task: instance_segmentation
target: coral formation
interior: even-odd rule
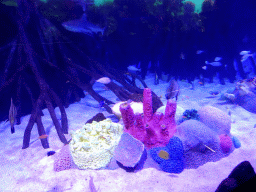
[[[230,134],[231,124],[231,119],[229,115],[225,113],[221,110],[215,107],[211,106],[204,106],[198,110],[199,117],[201,122],[202,122],[217,133],[218,135],[225,134]]]
[[[223,153],[227,153],[230,152],[230,151],[232,147],[232,139],[226,134],[222,134],[219,136],[220,140],[220,147],[223,152]]]
[[[70,153],[69,146],[70,145],[64,145],[60,151],[54,155],[54,171],[58,172],[64,170],[70,169],[71,167],[72,158]]]
[[[196,151],[204,152],[210,148],[215,150],[220,147],[219,146],[218,136],[217,133],[208,127],[203,123],[199,121],[195,120],[187,120],[177,126],[177,136],[182,140],[184,149],[186,151],[193,149]]]
[[[151,156],[159,165],[162,170],[166,172],[173,173],[179,173],[183,171],[184,169],[184,156],[183,158],[184,153],[183,146],[181,140],[177,137],[175,136],[171,138],[168,144],[164,147],[156,147],[149,150],[149,152]]]
[[[193,109],[189,110],[186,110],[183,114],[182,118],[182,122],[190,119],[199,120],[199,116],[197,112],[197,110]]]
[[[73,160],[76,165],[81,169],[97,169],[105,167],[110,161],[113,156],[114,151],[120,140],[121,136],[123,132],[123,126],[117,123],[113,123],[110,119],[108,119],[98,122],[93,121],[91,124],[85,124],[81,129],[74,131],[76,132],[71,133],[72,139],[70,143],[70,149]]]
[[[125,131],[129,133],[139,140],[143,142],[147,149],[155,147],[165,146],[169,141],[172,137],[176,131],[175,115],[176,109],[176,102],[172,100],[168,100],[166,105],[165,114],[157,112],[153,114],[151,88],[145,88],[143,92],[143,114],[134,113],[129,103],[125,103],[120,105],[120,109],[125,127]]]

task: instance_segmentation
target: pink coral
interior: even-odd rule
[[[229,136],[226,134],[222,134],[219,136],[220,140],[220,145],[221,149],[223,152],[224,153],[228,153],[231,149],[232,145],[232,141],[230,137],[231,136]]]
[[[166,146],[176,131],[176,125],[174,117],[175,117],[176,107],[177,106],[176,102],[172,100],[168,100],[166,107],[165,114],[158,112],[153,114],[151,89],[145,87],[143,94],[143,114],[138,113],[134,114],[132,109],[129,103],[125,103],[120,105],[120,109],[125,127],[125,131],[129,133],[139,140],[143,142],[147,149],[155,147],[159,147]]]
[[[57,153],[54,156],[54,171],[58,172],[64,170],[70,169],[71,167],[72,158],[70,153],[69,146],[70,145],[67,145],[63,146],[61,150]]]

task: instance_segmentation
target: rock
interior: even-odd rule
[[[253,168],[250,163],[251,162],[245,161],[243,161],[243,162],[236,166],[232,171],[228,177],[221,182],[216,191],[217,192],[228,192],[232,191],[239,192],[247,191],[250,192],[254,192],[255,190],[255,185],[256,177],[255,172]]]
[[[204,106],[198,110],[199,117],[201,122],[202,122],[206,125],[211,129],[215,131],[218,135],[225,134],[230,134],[231,124],[231,120],[230,116],[221,110],[215,107],[211,106]]]
[[[131,167],[123,166],[123,164],[117,161],[116,161],[118,165],[118,166],[122,168],[128,172],[136,172],[143,169],[145,163],[147,159],[147,151],[145,148],[140,159],[138,163],[133,167]]]
[[[94,121],[99,122],[105,120],[106,118],[103,113],[97,113],[97,114],[87,121],[85,124],[90,123],[92,123]]]
[[[191,149],[193,149],[197,151],[204,152],[210,149],[206,147],[210,147],[211,149],[215,149],[219,148],[219,139],[217,133],[212,130],[204,124],[202,122],[195,120],[187,120],[177,126],[177,135],[183,142],[183,146],[185,151],[187,151]]]
[[[125,167],[135,167],[135,166],[140,160],[142,156],[144,149],[144,144],[140,141],[136,139],[131,135],[130,134],[125,132],[125,133],[122,134],[120,141],[115,150],[113,158],[114,158]]]

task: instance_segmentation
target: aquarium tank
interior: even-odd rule
[[[70,191],[111,192],[204,192],[255,191],[256,149],[255,145],[256,131],[256,3],[252,0],[62,0],[0,0],[0,138],[1,142],[0,149],[0,191],[7,192],[21,191],[54,192]]]

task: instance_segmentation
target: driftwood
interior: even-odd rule
[[[39,135],[39,137],[46,134],[42,119],[43,114],[42,109],[47,108],[49,112],[54,125],[60,140],[66,145],[68,142],[64,134],[68,134],[68,121],[65,109],[71,102],[71,98],[74,98],[74,102],[80,100],[82,96],[79,92],[87,91],[96,101],[100,102],[104,101],[103,107],[110,113],[112,113],[111,109],[109,105],[115,103],[105,98],[95,91],[90,83],[92,78],[108,77],[113,81],[106,85],[120,100],[124,101],[129,99],[136,100],[136,93],[140,98],[144,90],[135,84],[137,78],[145,88],[147,86],[144,81],[138,76],[131,74],[127,74],[127,72],[107,67],[88,56],[80,44],[66,43],[54,43],[57,42],[73,42],[72,37],[78,35],[67,31],[59,24],[48,20],[41,15],[38,11],[35,3],[29,0],[17,0],[18,8],[18,15],[17,19],[18,33],[12,42],[0,49],[0,54],[9,49],[9,55],[5,63],[4,71],[1,71],[0,88],[0,93],[8,92],[14,98],[14,102],[18,109],[17,119],[19,124],[22,109],[21,105],[24,92],[28,95],[27,101],[30,101],[32,106],[30,119],[24,133],[22,149],[29,147],[32,128],[36,123]],[[48,148],[49,144],[47,138],[42,137],[41,141],[43,148]],[[60,123],[53,108],[58,107],[61,113],[61,121]],[[39,43],[34,43],[33,36],[38,37]],[[156,96],[153,100],[160,104],[160,99]],[[27,32],[33,27],[33,34]],[[58,90],[59,87],[63,89]]]

